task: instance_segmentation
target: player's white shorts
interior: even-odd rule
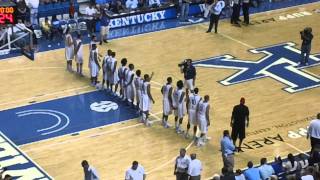
[[[189,110],[188,115],[188,120],[192,127],[193,126],[197,126],[198,124],[197,120],[196,111],[194,110]]]
[[[99,73],[99,68],[97,64],[95,62],[91,61],[90,65],[91,63],[91,77],[98,77]]]
[[[110,72],[109,81],[110,83],[114,85],[118,83],[119,79],[118,77],[118,73],[117,69],[114,73]]]
[[[75,57],[76,62],[80,64],[84,63],[83,62],[83,55],[77,54]]]
[[[134,95],[135,95],[134,91],[134,87],[132,83],[130,84],[132,85],[128,85],[125,90],[126,90],[127,99],[131,102],[134,100]]]
[[[101,26],[100,33],[101,35],[105,35],[110,33],[109,32],[110,27],[108,26]]]
[[[140,103],[141,99],[140,101],[141,97],[141,90],[139,89],[135,89],[135,97],[137,102]]]
[[[143,112],[148,111],[150,112],[151,111],[152,103],[149,97],[147,96],[149,95],[142,95],[142,110]]]
[[[179,103],[177,107],[174,111],[174,115],[178,117],[179,119],[184,117],[185,113],[185,110],[184,103],[179,104],[181,103]]]
[[[172,109],[170,105],[169,99],[165,98],[164,100],[163,98],[163,114],[167,116],[171,114],[172,114]]]
[[[207,133],[208,130],[206,117],[204,116],[198,116],[199,128],[202,134],[203,133]]]
[[[185,80],[185,88],[190,89],[188,90],[193,90],[194,89],[193,84],[193,79],[188,79],[190,80]]]
[[[74,55],[74,50],[73,46],[69,46],[71,47],[65,47],[65,52],[66,60],[69,61],[73,59]]]

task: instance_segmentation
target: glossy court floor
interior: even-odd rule
[[[240,97],[245,97],[250,110],[250,124],[243,147],[244,152],[235,156],[235,168],[244,168],[249,159],[258,164],[261,157],[266,157],[271,161],[275,155],[285,156],[289,153],[301,153],[309,150],[309,143],[305,136],[305,130],[310,120],[319,112],[320,76],[320,44],[319,40],[320,14],[320,2],[306,5],[251,15],[252,25],[240,28],[231,26],[228,20],[221,20],[218,34],[205,33],[209,24],[205,23],[113,40],[107,45],[99,46],[99,51],[103,53],[109,48],[117,52],[118,59],[125,57],[144,73],[155,73],[152,84],[152,92],[156,101],[152,110],[153,127],[149,128],[137,123],[134,113],[105,92],[98,92],[89,85],[89,78],[81,78],[69,73],[65,70],[64,49],[38,53],[34,62],[21,56],[0,62],[0,79],[2,83],[0,90],[1,121],[11,122],[14,128],[2,127],[2,131],[49,174],[56,179],[82,179],[81,160],[86,159],[98,170],[102,179],[120,180],[124,178],[124,173],[133,160],[137,160],[146,168],[148,180],[174,179],[173,173],[174,161],[181,147],[188,148],[188,153],[196,153],[204,165],[203,178],[207,179],[220,171],[222,164],[219,140],[224,129],[229,129],[231,111],[233,106],[238,104]],[[177,65],[184,58],[193,58],[197,67],[197,76],[196,85],[200,90],[201,95],[210,94],[212,110],[210,114],[212,121],[209,131],[210,140],[206,146],[200,148],[193,145],[191,140],[176,134],[173,129],[165,129],[159,125],[162,108],[160,88],[169,75],[176,81],[182,78]],[[41,118],[18,120],[9,120],[14,115],[19,116],[27,111],[50,109],[56,109],[67,114],[71,112],[68,132],[50,132],[51,136],[41,136],[35,133],[23,133],[28,131],[33,132],[42,127]],[[306,26],[313,27],[314,40],[312,46],[312,54],[309,67],[298,67],[300,40],[299,32]],[[105,100],[116,102],[125,116],[110,114],[103,115],[95,113],[88,115],[85,110],[92,102]],[[107,120],[114,116],[119,122],[112,124]],[[88,49],[86,45],[84,57],[88,57]],[[85,74],[88,75],[87,60],[85,66]],[[99,122],[99,118],[103,119],[107,122]],[[169,120],[173,125],[173,116]],[[77,123],[86,125],[79,127]],[[232,62],[232,57],[237,60]],[[21,126],[15,122],[21,122]]]

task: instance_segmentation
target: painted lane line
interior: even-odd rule
[[[289,143],[285,142],[285,144],[294,149],[300,153],[304,154],[309,157],[311,155],[308,154],[304,151],[303,151],[300,149],[296,147]]]
[[[53,116],[57,118],[58,120],[58,122],[54,125],[50,127],[38,130],[37,131],[39,132],[44,131],[55,128],[56,127],[61,124],[61,117],[57,115],[60,115],[65,118],[63,119],[66,121],[63,126],[57,129],[47,132],[42,133],[41,135],[46,135],[61,131],[62,130],[66,128],[70,123],[70,119],[69,118],[66,114],[59,111],[47,109],[34,109],[32,110],[28,110],[15,113],[20,117],[35,114],[45,114]]]
[[[92,87],[87,85],[88,86],[77,87],[79,88],[74,88],[58,91],[52,93],[48,93],[41,96],[42,97],[50,96],[63,93],[68,92],[70,92],[84,89]],[[11,101],[2,103],[0,103],[0,106],[11,104],[14,104],[19,102],[23,102],[31,100],[33,100],[38,97],[33,96],[35,97],[24,98],[26,99],[20,99],[15,101]],[[6,110],[6,109],[1,109],[1,111]],[[7,109],[12,109],[12,107],[8,108]],[[46,100],[49,101],[51,100]]]
[[[55,69],[65,69],[65,67],[27,67],[25,68],[9,69],[0,70],[0,73],[6,72],[19,71],[34,70],[40,70]]]

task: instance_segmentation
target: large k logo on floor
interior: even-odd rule
[[[315,88],[320,86],[320,79],[318,76],[306,71],[307,68],[320,65],[320,54],[314,55],[310,55],[309,60],[309,65],[305,66],[298,66],[301,57],[300,52],[301,51],[293,47],[297,44],[290,42],[249,50],[249,52],[256,54],[264,54],[265,56],[261,59],[257,61],[249,61],[238,59],[231,55],[224,55],[205,59],[194,62],[194,65],[198,67],[220,68],[241,70],[220,82],[222,84],[227,86],[267,77],[272,78],[286,85],[284,90],[290,93],[296,93],[308,89]]]

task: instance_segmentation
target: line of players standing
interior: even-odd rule
[[[120,62],[121,64],[118,69],[117,66],[116,52],[109,49],[104,57],[99,53],[95,36],[93,36],[89,46],[90,53],[88,66],[90,70],[91,81],[91,85],[99,88],[108,90],[114,95],[119,95],[122,100],[127,102],[138,110],[140,117],[140,121],[147,126],[151,126],[152,122],[148,120],[151,112],[151,106],[155,102],[151,93],[151,86],[150,82],[154,74],[144,74],[142,78],[141,70],[134,71],[134,65],[130,63],[127,67],[128,62],[126,58],[122,58]],[[172,78],[168,76],[166,84],[163,85],[161,89],[163,105],[163,111],[162,124],[165,128],[169,128],[170,126],[168,122],[169,116],[173,112],[175,120],[175,131],[179,134],[184,134],[186,138],[190,138],[189,131],[192,125],[193,127],[193,138],[199,146],[204,145],[207,139],[206,135],[210,123],[209,112],[210,108],[209,101],[209,96],[207,95],[202,99],[199,94],[199,88],[193,88],[195,80],[195,68],[193,74],[189,72],[187,68],[194,68],[192,62],[189,58],[184,64],[185,83],[181,80],[177,81],[176,88],[173,88],[172,83]],[[72,38],[67,29],[66,36],[66,48],[67,70],[72,71],[72,67],[73,53],[77,64],[77,73],[82,76],[83,52],[81,39],[81,35],[78,36],[74,44]],[[186,112],[188,115],[188,123],[186,132],[185,133],[181,126]],[[98,78],[101,68],[103,72],[103,79],[101,84],[99,84]],[[198,126],[201,133],[199,138],[196,137]],[[102,65],[98,62],[101,61],[100,57],[103,57]],[[117,94],[119,86],[120,88],[119,94]],[[134,104],[134,99],[136,102],[136,107]],[[185,85],[186,90],[183,89]]]

